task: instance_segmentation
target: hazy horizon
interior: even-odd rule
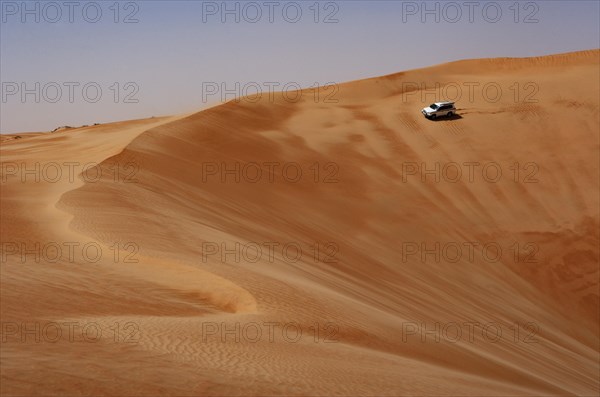
[[[2,19],[0,42],[0,70],[2,89],[0,133],[47,131],[63,125],[80,125],[192,112],[259,89],[266,94],[270,88],[302,88],[374,77],[463,59],[538,56],[599,48],[598,1],[567,1],[519,2],[518,12],[514,2],[452,2],[322,1],[315,7],[316,2],[228,2],[223,10],[223,2],[161,1],[119,2],[118,9],[115,2],[76,2],[72,9],[59,2],[21,2],[1,1]]]

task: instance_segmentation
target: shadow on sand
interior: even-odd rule
[[[457,114],[453,114],[453,115],[449,117],[443,116],[445,117],[433,118],[428,118],[429,121],[437,122],[441,122],[450,121],[461,119],[463,118],[461,115]]]

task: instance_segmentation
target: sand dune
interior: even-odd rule
[[[329,98],[307,89],[295,103],[282,95],[245,98],[190,115],[130,121],[3,139],[1,311],[2,321],[1,392],[12,395],[474,395],[597,395],[599,391],[599,132],[600,51],[595,50],[544,57],[467,60],[344,84]],[[77,333],[75,340],[43,338],[39,344],[23,328],[57,323],[65,331],[68,322],[101,328],[101,336],[90,342]],[[418,111],[441,96],[458,94],[459,115],[448,120],[428,121]],[[44,177],[38,182],[21,170],[71,162],[75,176]],[[82,250],[86,244],[103,251],[100,256]],[[40,258],[22,252],[40,245]],[[64,247],[55,259],[52,243]],[[65,243],[78,244],[70,256]]]

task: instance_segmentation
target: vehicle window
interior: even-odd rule
[[[430,108],[434,110],[438,109],[438,106],[436,104],[432,104],[431,106],[430,104]]]

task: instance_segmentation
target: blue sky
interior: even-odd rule
[[[50,130],[58,126],[87,124],[195,111],[220,100],[220,95],[203,98],[203,88],[209,83],[223,84],[235,92],[235,84],[258,83],[265,91],[270,83],[310,86],[316,84],[336,83],[387,74],[459,59],[508,56],[532,56],[596,48],[600,47],[599,1],[509,1],[483,2],[331,1],[217,1],[74,1],[67,6],[65,1],[2,1],[2,21],[0,29],[0,78],[2,85],[0,132],[7,133]],[[23,89],[31,92],[22,97]]]

